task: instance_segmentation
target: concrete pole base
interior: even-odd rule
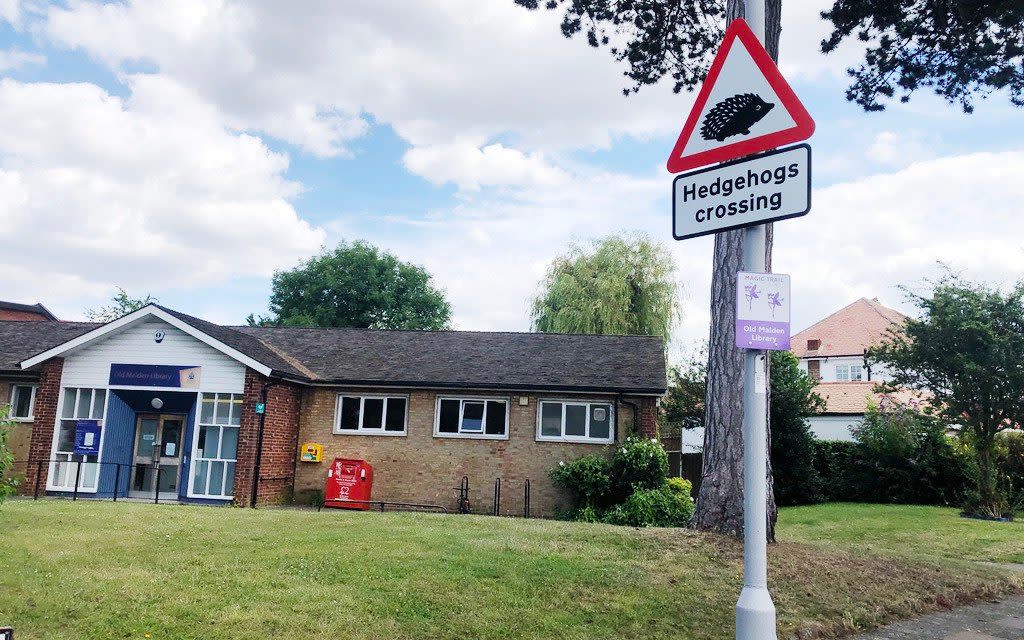
[[[767,588],[748,586],[744,585],[736,606],[736,640],[777,640],[776,625],[776,609]]]

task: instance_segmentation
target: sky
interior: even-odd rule
[[[641,230],[672,252],[678,264],[684,311],[670,351],[673,360],[696,351],[708,336],[713,239],[671,239],[671,177],[663,167],[694,99],[660,84],[625,98],[623,68],[606,52],[560,35],[558,12],[526,11],[509,0],[369,0],[124,2],[0,0],[0,284],[0,299],[44,303],[63,319],[81,319],[86,308],[101,306],[119,285],[136,297],[149,293],[168,306],[224,324],[267,310],[271,275],[344,240],[364,239],[429,270],[452,303],[456,329],[529,330],[528,306],[548,263],[572,244],[623,231]],[[780,67],[816,121],[813,149],[813,207],[809,215],[775,225],[774,271],[792,275],[792,319],[797,330],[862,296],[910,312],[900,285],[922,291],[945,265],[972,279],[1007,285],[1018,280],[1024,248],[1024,115],[998,93],[980,102],[971,116],[925,92],[880,113],[868,114],[845,100],[846,69],[862,55],[855,42],[826,57],[816,47],[827,31],[820,0],[787,0],[783,7]]]

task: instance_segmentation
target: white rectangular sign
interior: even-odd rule
[[[679,240],[805,215],[811,207],[811,153],[809,145],[801,144],[750,158],[678,175],[673,182],[673,237]]]
[[[790,276],[785,274],[738,272],[737,277],[736,310],[736,346],[743,349],[774,350],[788,350],[790,346]]]

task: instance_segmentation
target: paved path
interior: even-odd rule
[[[872,632],[855,636],[856,640],[1024,640],[1024,596],[1014,596],[997,603],[984,603],[929,615],[912,620],[902,621]]]

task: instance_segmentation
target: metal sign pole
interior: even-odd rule
[[[744,355],[743,401],[744,481],[744,584],[736,606],[736,640],[776,640],[776,609],[767,588],[767,488],[766,484],[767,428],[767,351],[746,349]],[[744,230],[743,245],[743,271],[766,273],[766,225],[758,225]],[[765,0],[746,0],[745,5],[745,18],[751,29],[761,42],[765,42]]]

